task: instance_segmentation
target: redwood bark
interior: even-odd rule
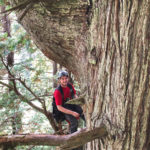
[[[47,1],[45,0],[42,4],[38,3],[33,6],[24,17],[21,22],[21,23],[31,36],[34,41],[41,50],[46,56],[69,69],[76,77],[81,85],[82,91],[86,91],[86,111],[87,127],[91,129],[99,126],[101,122],[101,118],[105,119],[105,124],[110,132],[109,138],[96,140],[88,144],[86,149],[91,150],[97,150],[101,149],[110,150],[133,150],[145,150],[150,149],[149,131],[150,127],[150,87],[150,44],[150,0],[122,0],[89,0],[91,1],[83,0],[69,0]],[[13,2],[15,0],[9,0]],[[20,12],[17,12],[18,16]]]

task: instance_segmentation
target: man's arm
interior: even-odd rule
[[[63,106],[59,105],[57,105],[57,109],[62,112],[66,114],[69,114],[77,118],[81,115],[78,113],[65,108]]]

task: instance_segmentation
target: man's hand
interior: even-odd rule
[[[80,114],[76,112],[73,111],[72,115],[76,118],[79,118]]]

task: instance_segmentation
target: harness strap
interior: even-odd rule
[[[57,89],[60,91],[62,96],[62,100],[64,101],[64,95],[63,90],[60,84]]]
[[[67,85],[70,89],[71,97],[72,100],[74,97],[74,93],[72,85],[68,83]]]

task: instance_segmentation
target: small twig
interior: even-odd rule
[[[62,129],[61,129],[55,132],[54,135],[58,135],[58,134],[62,133],[66,134],[63,132],[68,129],[66,128]]]
[[[18,21],[21,22],[21,21],[29,10],[29,9],[33,7],[34,3],[33,2],[29,4],[24,10],[20,16],[19,15]]]
[[[13,90],[15,89],[11,86],[1,81],[0,80],[0,84],[1,84]]]
[[[48,110],[47,112],[45,101],[43,99],[42,107],[44,110],[45,114],[48,114]]]
[[[9,78],[5,78],[1,76],[0,75],[0,80],[17,80],[19,78],[13,78],[7,77]]]
[[[13,116],[11,116],[9,117],[3,121],[0,125],[1,128],[6,122],[7,124],[9,120],[13,118]]]
[[[43,109],[42,109],[35,105],[31,102],[24,96],[18,91],[17,94],[14,88],[11,86],[1,81],[0,80],[0,84],[1,84],[9,88],[15,92],[16,94],[17,96],[18,94],[18,96],[20,99],[28,104],[33,108],[44,114],[44,113]]]
[[[22,80],[21,77],[17,79],[30,93],[35,97],[35,99],[39,100],[39,102],[43,105],[44,100],[42,99],[34,93],[31,89],[32,88],[30,88],[26,85],[25,81]]]
[[[2,55],[0,53],[0,57],[2,62],[6,69],[8,69],[8,67],[5,63]]]
[[[30,150],[36,146],[33,145],[31,146],[26,150]]]
[[[7,10],[0,12],[3,13],[7,13],[7,12],[11,13],[12,11],[23,10],[22,14],[20,15],[18,21],[21,21],[26,14],[29,10],[29,9],[33,7],[34,4],[40,2],[40,0],[27,0],[19,4],[18,5],[11,8]]]
[[[34,0],[27,0],[19,4],[18,5],[11,8],[0,13],[5,13],[14,11],[23,9],[29,4],[33,1],[36,1]]]
[[[48,95],[43,95],[37,97],[49,97],[53,95],[49,95],[47,94]],[[31,99],[29,100],[31,101],[38,100],[35,98]]]

